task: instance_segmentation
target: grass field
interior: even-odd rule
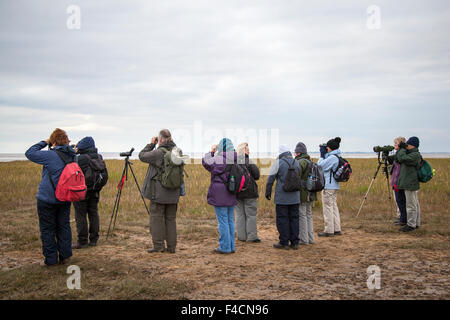
[[[258,219],[259,232],[262,239],[260,244],[238,243],[235,255],[219,256],[210,253],[217,244],[217,227],[213,208],[206,204],[206,195],[209,184],[209,175],[200,164],[187,165],[189,177],[186,181],[187,196],[180,200],[178,216],[179,246],[175,255],[165,253],[150,255],[145,252],[151,245],[148,216],[133,180],[126,181],[114,236],[106,243],[105,238],[123,164],[120,160],[107,161],[110,179],[102,194],[99,208],[101,221],[101,238],[98,247],[75,251],[71,262],[82,269],[82,290],[68,290],[66,286],[66,265],[48,269],[39,265],[42,258],[35,196],[40,179],[41,167],[29,162],[0,163],[0,171],[5,187],[0,192],[0,299],[7,299],[276,299],[339,299],[450,298],[450,226],[448,219],[450,201],[450,159],[429,159],[437,174],[429,183],[421,185],[420,198],[422,225],[420,229],[410,234],[400,234],[392,222],[394,218],[389,201],[385,178],[379,174],[360,216],[356,219],[356,214],[377,166],[377,159],[350,159],[354,173],[348,183],[343,184],[338,199],[344,235],[330,239],[316,239],[316,245],[302,247],[297,251],[280,252],[272,248],[272,243],[277,241],[274,204],[264,198],[265,175],[258,183],[260,187]],[[366,286],[366,268],[373,264],[379,265],[382,271],[382,289],[370,292]],[[322,231],[323,223],[320,200],[313,210],[315,231]],[[138,180],[142,183],[147,166],[139,161],[132,161]],[[75,224],[72,220],[72,229],[75,241]]]

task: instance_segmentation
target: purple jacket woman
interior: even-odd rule
[[[206,153],[202,161],[203,167],[211,173],[211,181],[207,196],[207,201],[209,205],[220,207],[226,207],[235,206],[237,203],[236,196],[227,191],[226,186],[220,178],[221,176],[224,181],[227,181],[229,177],[229,172],[223,173],[226,169],[227,163],[232,163],[237,161],[237,153],[234,151],[228,151],[224,152],[218,152],[214,153],[212,152]]]
[[[227,138],[223,138],[218,145],[213,147],[211,152],[207,153],[202,160],[203,167],[211,173],[211,183],[208,191],[207,202],[214,207],[218,224],[219,236],[219,247],[213,250],[214,253],[226,254],[235,252],[235,237],[234,214],[234,208],[237,203],[236,196],[228,191],[224,183],[229,177],[230,173],[225,171],[228,164],[237,163],[237,154],[231,141]]]

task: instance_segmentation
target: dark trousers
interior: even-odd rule
[[[177,204],[162,204],[151,201],[150,204],[150,231],[152,238],[154,248],[159,250],[165,248],[165,241],[167,244],[167,249],[176,249],[177,239],[176,217],[177,209]]]
[[[91,243],[97,243],[99,236],[99,218],[98,209],[99,197],[89,196],[84,201],[74,202],[76,225],[77,229],[78,243],[82,245],[88,244],[88,236]],[[88,219],[89,221],[89,228],[88,225]]]
[[[41,238],[42,242],[43,254],[45,258],[44,262],[48,265],[58,264],[58,259],[61,261],[72,256],[72,236],[70,224],[70,203],[58,204],[51,204],[37,199],[37,206]]]
[[[276,204],[276,223],[279,234],[279,241],[281,245],[289,245],[289,241],[293,245],[297,245],[299,242],[299,204],[287,205],[280,205]]]
[[[400,212],[400,222],[405,223],[407,223],[407,219],[406,200],[405,192],[404,190],[400,190],[396,191],[394,188],[395,198],[396,202]]]

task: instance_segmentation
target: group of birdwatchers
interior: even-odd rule
[[[101,189],[107,181],[107,171],[102,156],[98,154],[93,137],[85,137],[75,145],[71,145],[66,132],[58,128],[51,135],[49,139],[39,142],[28,149],[26,156],[29,160],[43,166],[42,176],[37,195],[37,208],[45,266],[67,263],[72,255],[72,249],[81,249],[97,245],[100,225],[98,210]],[[337,201],[340,184],[336,175],[342,160],[340,148],[341,138],[337,137],[320,146],[320,158],[317,163],[313,162],[304,143],[299,141],[292,153],[288,145],[280,145],[278,156],[270,169],[265,189],[265,198],[271,201],[273,185],[277,181],[273,198],[276,207],[276,225],[280,240],[272,246],[283,250],[298,249],[300,245],[310,245],[315,243],[312,208],[317,198],[317,192],[312,192],[306,187],[312,165],[320,167],[324,180],[322,199],[324,230],[316,235],[323,237],[342,236],[340,216]],[[212,251],[218,254],[230,254],[236,252],[235,237],[240,241],[256,243],[262,242],[257,233],[258,187],[257,182],[260,178],[260,169],[250,158],[249,143],[240,143],[236,150],[231,140],[224,137],[203,156],[202,165],[210,174],[210,184],[206,200],[215,210],[219,232],[218,247]],[[165,170],[175,167],[168,156],[174,151],[181,152],[173,140],[169,130],[163,128],[139,154],[139,159],[149,165],[142,189],[142,195],[150,201],[150,230],[153,246],[148,253],[162,252],[175,253],[177,245],[177,232],[176,219],[179,199],[186,194],[183,178],[184,169],[179,169],[181,183]],[[412,231],[420,226],[420,210],[418,198],[419,182],[417,178],[417,170],[421,160],[418,137],[408,139],[400,137],[395,140],[396,154],[388,158],[392,166],[391,182],[398,207],[398,219],[394,222],[402,227],[401,231]],[[70,222],[71,201],[74,205],[77,233],[77,241],[73,246]],[[296,189],[289,189],[293,175],[299,176],[300,186]],[[85,177],[85,188],[74,186],[79,183],[80,169]]]

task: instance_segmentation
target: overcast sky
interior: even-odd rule
[[[394,137],[417,135],[421,140],[421,150],[427,152],[449,152],[450,78],[450,1],[335,1],[211,0],[199,1],[147,0],[143,1],[39,0],[32,1],[0,0],[0,153],[21,153],[34,143],[47,138],[55,127],[66,129],[73,143],[87,135],[93,136],[100,151],[124,151],[133,146],[139,150],[163,127],[174,131],[175,140],[185,152],[204,151],[228,129],[278,130],[280,142],[293,148],[298,141],[305,142],[310,151],[318,151],[318,144],[336,136],[342,137],[341,150],[370,152],[374,145],[391,144]],[[77,4],[81,11],[81,29],[69,29],[67,7]],[[381,9],[379,29],[367,28],[368,7],[374,4]],[[203,135],[200,144],[190,142],[199,135]],[[202,125],[202,131],[194,132],[195,123]],[[233,137],[235,144],[249,139]]]

